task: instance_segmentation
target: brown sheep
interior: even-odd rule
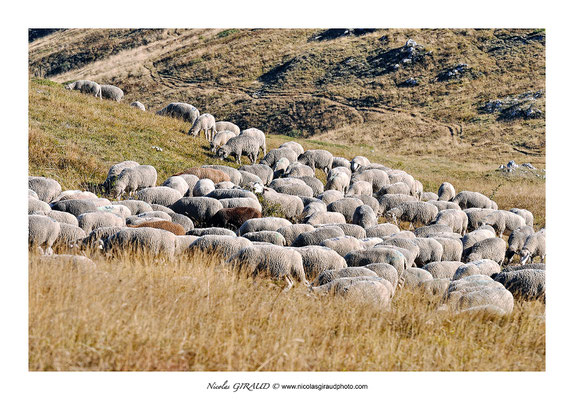
[[[223,227],[232,227],[235,229],[237,229],[246,221],[253,218],[261,218],[262,216],[261,212],[254,208],[250,207],[235,207],[233,208],[225,208],[221,209],[214,215],[210,221],[210,226]]]
[[[166,230],[176,235],[186,235],[186,230],[182,225],[169,221],[163,220],[161,221],[152,221],[146,222],[136,225],[127,225],[127,227],[134,228],[142,228],[146,227]]]
[[[215,184],[226,181],[230,181],[230,178],[228,174],[222,171],[212,168],[208,168],[192,167],[174,175],[175,176],[186,174],[194,175],[201,179],[208,179],[212,180]]]

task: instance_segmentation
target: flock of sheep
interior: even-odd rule
[[[296,281],[308,285],[311,291],[389,306],[396,291],[404,287],[419,288],[432,295],[442,296],[445,309],[503,315],[513,312],[514,298],[545,300],[545,230],[533,231],[533,214],[525,209],[498,210],[496,203],[480,192],[462,191],[457,194],[452,184],[444,182],[436,193],[425,192],[422,184],[407,172],[371,162],[361,155],[347,161],[324,150],[305,150],[296,142],[285,143],[267,152],[265,134],[257,128],[241,130],[232,122],[220,121],[186,103],[172,103],[156,113],[183,119],[191,124],[190,134],[196,136],[203,131],[213,153],[223,159],[233,156],[240,165],[242,154],[252,163],[235,168],[219,165],[206,165],[184,169],[156,187],[157,172],[153,166],[126,160],[112,166],[102,187],[113,201],[79,190],[62,191],[58,181],[43,177],[29,177],[29,245],[32,250],[39,249],[47,263],[60,257],[63,262],[93,265],[91,260],[79,255],[53,255],[52,246],[59,252],[98,249],[112,256],[128,250],[161,254],[171,258],[199,250],[220,254],[231,267],[254,276],[261,275],[286,282],[288,290]],[[89,81],[78,81],[66,87],[102,97],[104,86]],[[326,172],[326,185],[315,177],[316,168]],[[269,209],[281,217],[262,216],[262,211]],[[400,230],[400,221],[409,223],[409,230]],[[131,105],[146,110],[140,102]],[[517,255],[520,263],[511,264]],[[261,149],[263,157],[256,164]]]

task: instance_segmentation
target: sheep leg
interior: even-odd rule
[[[292,288],[293,284],[293,282],[290,278],[290,277],[286,275],[284,278],[287,283],[287,287],[283,290],[283,292],[287,292],[288,291]]]

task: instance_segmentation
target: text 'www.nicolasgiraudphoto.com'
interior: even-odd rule
[[[211,382],[207,384],[207,389],[220,390],[229,390],[234,392],[243,391],[279,390],[319,390],[363,390],[368,389],[368,385],[364,384],[347,384],[335,383],[331,384],[317,383],[309,383],[289,384],[265,382],[240,382],[230,383],[227,379],[224,383]]]

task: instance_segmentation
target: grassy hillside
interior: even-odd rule
[[[59,82],[80,79],[91,79],[120,86],[126,93],[125,102],[140,100],[153,111],[172,101],[186,101],[219,118],[235,121],[242,127],[257,126],[269,133],[303,137],[318,135],[322,140],[375,146],[383,151],[407,155],[424,154],[474,157],[481,151],[498,158],[499,164],[522,155],[543,157],[545,153],[545,31],[537,29],[472,29],[450,30],[381,29],[358,36],[348,35],[324,40],[324,30],[302,29],[97,30],[74,29],[55,32],[30,43],[29,73]],[[417,42],[416,47],[405,47],[408,38]],[[416,80],[416,87],[405,84],[409,78]]]

